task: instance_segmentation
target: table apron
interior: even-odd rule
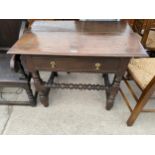
[[[28,67],[29,65],[31,69],[35,70],[54,71],[74,72],[86,72],[105,73],[103,72],[113,73],[117,72],[128,62],[129,58],[124,58],[106,57],[72,57],[54,56],[26,56],[27,61],[25,62],[30,63],[34,64],[32,65],[27,64]]]

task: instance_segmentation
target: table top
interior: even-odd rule
[[[118,22],[114,22],[88,21],[41,21],[33,23],[31,30],[27,31],[16,43],[8,52],[10,54],[34,55],[38,55],[71,56],[86,56],[107,57],[147,57],[146,51],[142,46],[137,36],[126,22],[122,21]]]

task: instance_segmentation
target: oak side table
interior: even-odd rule
[[[115,22],[108,22],[86,21],[66,21],[47,21],[43,24],[36,23],[32,29],[27,31],[15,45],[9,50],[8,54],[16,54],[21,55],[22,61],[25,63],[26,67],[33,77],[35,86],[39,93],[41,103],[45,106],[48,106],[48,98],[50,87],[54,88],[83,89],[93,89],[100,90],[105,89],[107,98],[106,105],[106,109],[109,110],[112,108],[116,94],[117,94],[122,77],[126,71],[129,60],[134,57],[147,57],[146,52],[140,43],[136,35],[125,21]],[[54,83],[54,78],[59,71],[68,72],[77,72],[102,73],[105,83],[104,85],[70,84]],[[39,71],[51,71],[51,75],[48,82],[43,81],[39,75]],[[115,75],[112,83],[110,83],[108,76],[109,73],[114,73]]]

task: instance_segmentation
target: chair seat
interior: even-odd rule
[[[155,58],[136,58],[138,59],[132,58],[128,66],[128,69],[134,79],[140,87],[141,89],[145,89],[146,87],[155,75]]]
[[[13,72],[10,68],[10,62],[11,56],[6,54],[0,54],[0,83],[3,82],[12,80],[10,81],[19,81],[19,80],[22,82],[27,81],[22,79],[23,80],[21,80],[22,74]]]

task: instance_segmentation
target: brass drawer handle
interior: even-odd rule
[[[53,70],[56,66],[56,62],[55,61],[51,61],[50,64],[52,69],[53,67]]]
[[[101,67],[101,63],[95,63],[95,67],[97,71],[99,71]]]

